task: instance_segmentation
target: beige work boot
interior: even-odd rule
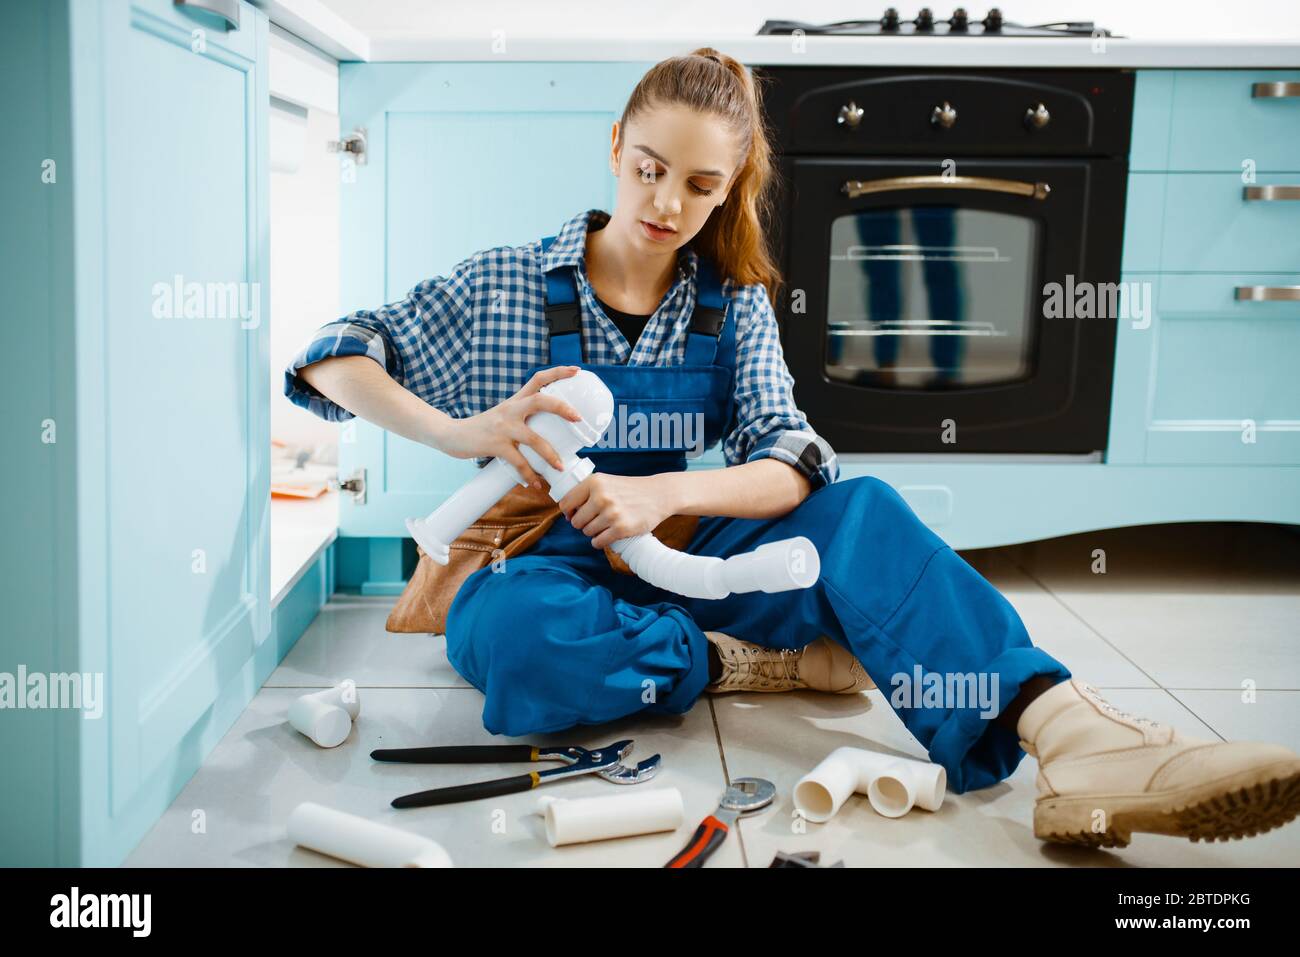
[[[714,693],[741,691],[779,692],[806,689],[841,694],[851,694],[877,687],[851,652],[824,636],[802,649],[771,649],[743,641],[715,631],[705,631],[705,635],[717,650],[722,666],[722,674],[717,682],[707,686],[705,690]]]
[[[1127,847],[1133,832],[1146,832],[1214,841],[1259,834],[1289,822],[1300,813],[1300,756],[1283,746],[1263,743],[1215,741],[1184,736],[1171,727],[1123,712],[1103,700],[1094,687],[1075,679],[1058,683],[1031,702],[1016,724],[1021,747],[1039,760],[1034,821],[1034,835],[1048,841],[1104,847]]]

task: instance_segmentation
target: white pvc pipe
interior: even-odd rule
[[[538,812],[544,816],[548,841],[552,846],[622,837],[678,829],[684,820],[684,807],[680,791],[674,787],[609,796],[577,799],[561,799],[546,795],[539,799]]]
[[[315,693],[311,696],[331,704],[344,708],[349,714],[350,718],[354,720],[359,716],[360,710],[359,692],[352,679],[346,679],[342,682],[331,688]]]
[[[730,557],[696,556],[667,547],[650,533],[614,541],[611,545],[636,575],[656,586],[687,597],[722,599],[731,594],[756,591],[775,592],[810,587],[819,578],[820,562],[815,545],[804,536],[764,544],[750,553]],[[536,412],[525,422],[550,442],[564,466],[556,471],[529,446],[520,443],[519,450],[532,467],[549,483],[551,498],[557,502],[595,470],[591,459],[576,457],[577,450],[596,444],[613,419],[613,397],[602,380],[588,369],[548,384],[539,391],[561,397],[584,417],[577,424],[551,412]],[[526,484],[509,462],[495,457],[484,469],[425,519],[407,519],[407,528],[426,554],[441,564],[448,564],[450,544],[514,486]]]
[[[794,805],[806,819],[815,823],[823,823],[835,815],[848,797],[855,793],[866,793],[873,809],[887,817],[900,817],[916,806],[935,812],[941,806],[946,790],[946,771],[941,765],[849,747],[841,747],[833,752],[795,785]]]
[[[288,838],[296,844],[327,855],[367,867],[411,867],[448,868],[453,866],[449,855],[439,844],[428,838],[311,802],[300,803],[291,813],[287,824]]]
[[[359,695],[351,679],[337,686],[299,697],[290,707],[288,717],[291,725],[322,748],[333,748],[345,741],[351,730],[352,722],[360,713]]]

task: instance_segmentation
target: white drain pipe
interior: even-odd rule
[[[729,557],[696,556],[670,548],[648,533],[615,541],[611,546],[636,575],[658,587],[687,597],[722,599],[731,594],[761,591],[769,593],[810,587],[820,576],[820,560],[815,545],[804,536],[764,544],[750,553]],[[527,444],[518,447],[531,466],[550,484],[549,496],[557,502],[595,470],[590,458],[577,458],[577,450],[597,444],[613,419],[613,396],[600,378],[589,370],[581,370],[572,376],[552,382],[539,391],[562,398],[583,416],[581,422],[572,422],[550,411],[534,412],[525,422],[551,444],[564,466],[557,471]],[[448,564],[450,544],[515,485],[528,485],[509,462],[497,457],[425,519],[407,519],[407,529],[426,554],[441,564]]]

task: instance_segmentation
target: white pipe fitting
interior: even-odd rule
[[[449,855],[439,844],[428,838],[311,802],[303,802],[291,812],[287,826],[288,838],[296,844],[327,855],[366,867],[448,868],[453,866]]]
[[[601,840],[678,829],[684,820],[684,806],[680,791],[674,787],[611,796],[577,799],[566,799],[544,796],[539,799],[537,812],[544,817],[548,841],[552,846]]]
[[[591,460],[577,457],[576,452],[599,441],[613,418],[613,397],[598,375],[588,370],[581,370],[572,376],[555,381],[540,389],[542,393],[558,396],[573,407],[584,418],[576,423],[549,411],[535,412],[525,423],[550,443],[564,467],[557,471],[527,444],[517,446],[530,465],[550,484],[550,496],[557,502],[595,469]],[[440,564],[448,565],[450,544],[515,485],[528,485],[513,466],[502,458],[493,458],[483,469],[424,519],[406,519],[407,529],[426,554]]]
[[[946,771],[941,765],[850,747],[841,747],[833,752],[796,784],[793,797],[795,806],[806,819],[815,823],[823,823],[835,815],[851,794],[865,792],[872,807],[884,817],[900,818],[915,806],[936,812],[942,804],[946,790]]]
[[[360,706],[358,693],[354,683],[349,679],[334,687],[299,697],[290,707],[288,717],[291,725],[319,746],[325,748],[335,747],[345,741],[351,730],[352,722],[359,714]]]
[[[726,558],[693,555],[669,548],[650,533],[614,541],[611,545],[636,575],[658,587],[688,597],[722,599],[731,594],[756,591],[775,592],[810,587],[819,578],[820,562],[815,545],[804,536],[764,544],[750,553]],[[577,458],[577,450],[596,444],[613,419],[613,396],[600,378],[588,369],[546,385],[540,392],[561,397],[584,417],[577,424],[551,412],[536,412],[525,421],[552,445],[564,466],[556,471],[529,446],[519,444],[520,453],[549,484],[551,498],[557,502],[595,470],[590,458]],[[425,519],[407,519],[407,529],[426,554],[441,564],[448,564],[450,544],[514,486],[527,484],[510,463],[497,457]]]

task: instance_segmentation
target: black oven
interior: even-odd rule
[[[1107,444],[1117,317],[1106,309],[1119,278],[1134,75],[1126,71],[923,71],[793,67],[759,68],[780,160],[782,187],[772,230],[787,286],[776,304],[797,404],[837,451],[903,453],[1099,453]],[[1097,308],[1074,308],[1086,295]]]

